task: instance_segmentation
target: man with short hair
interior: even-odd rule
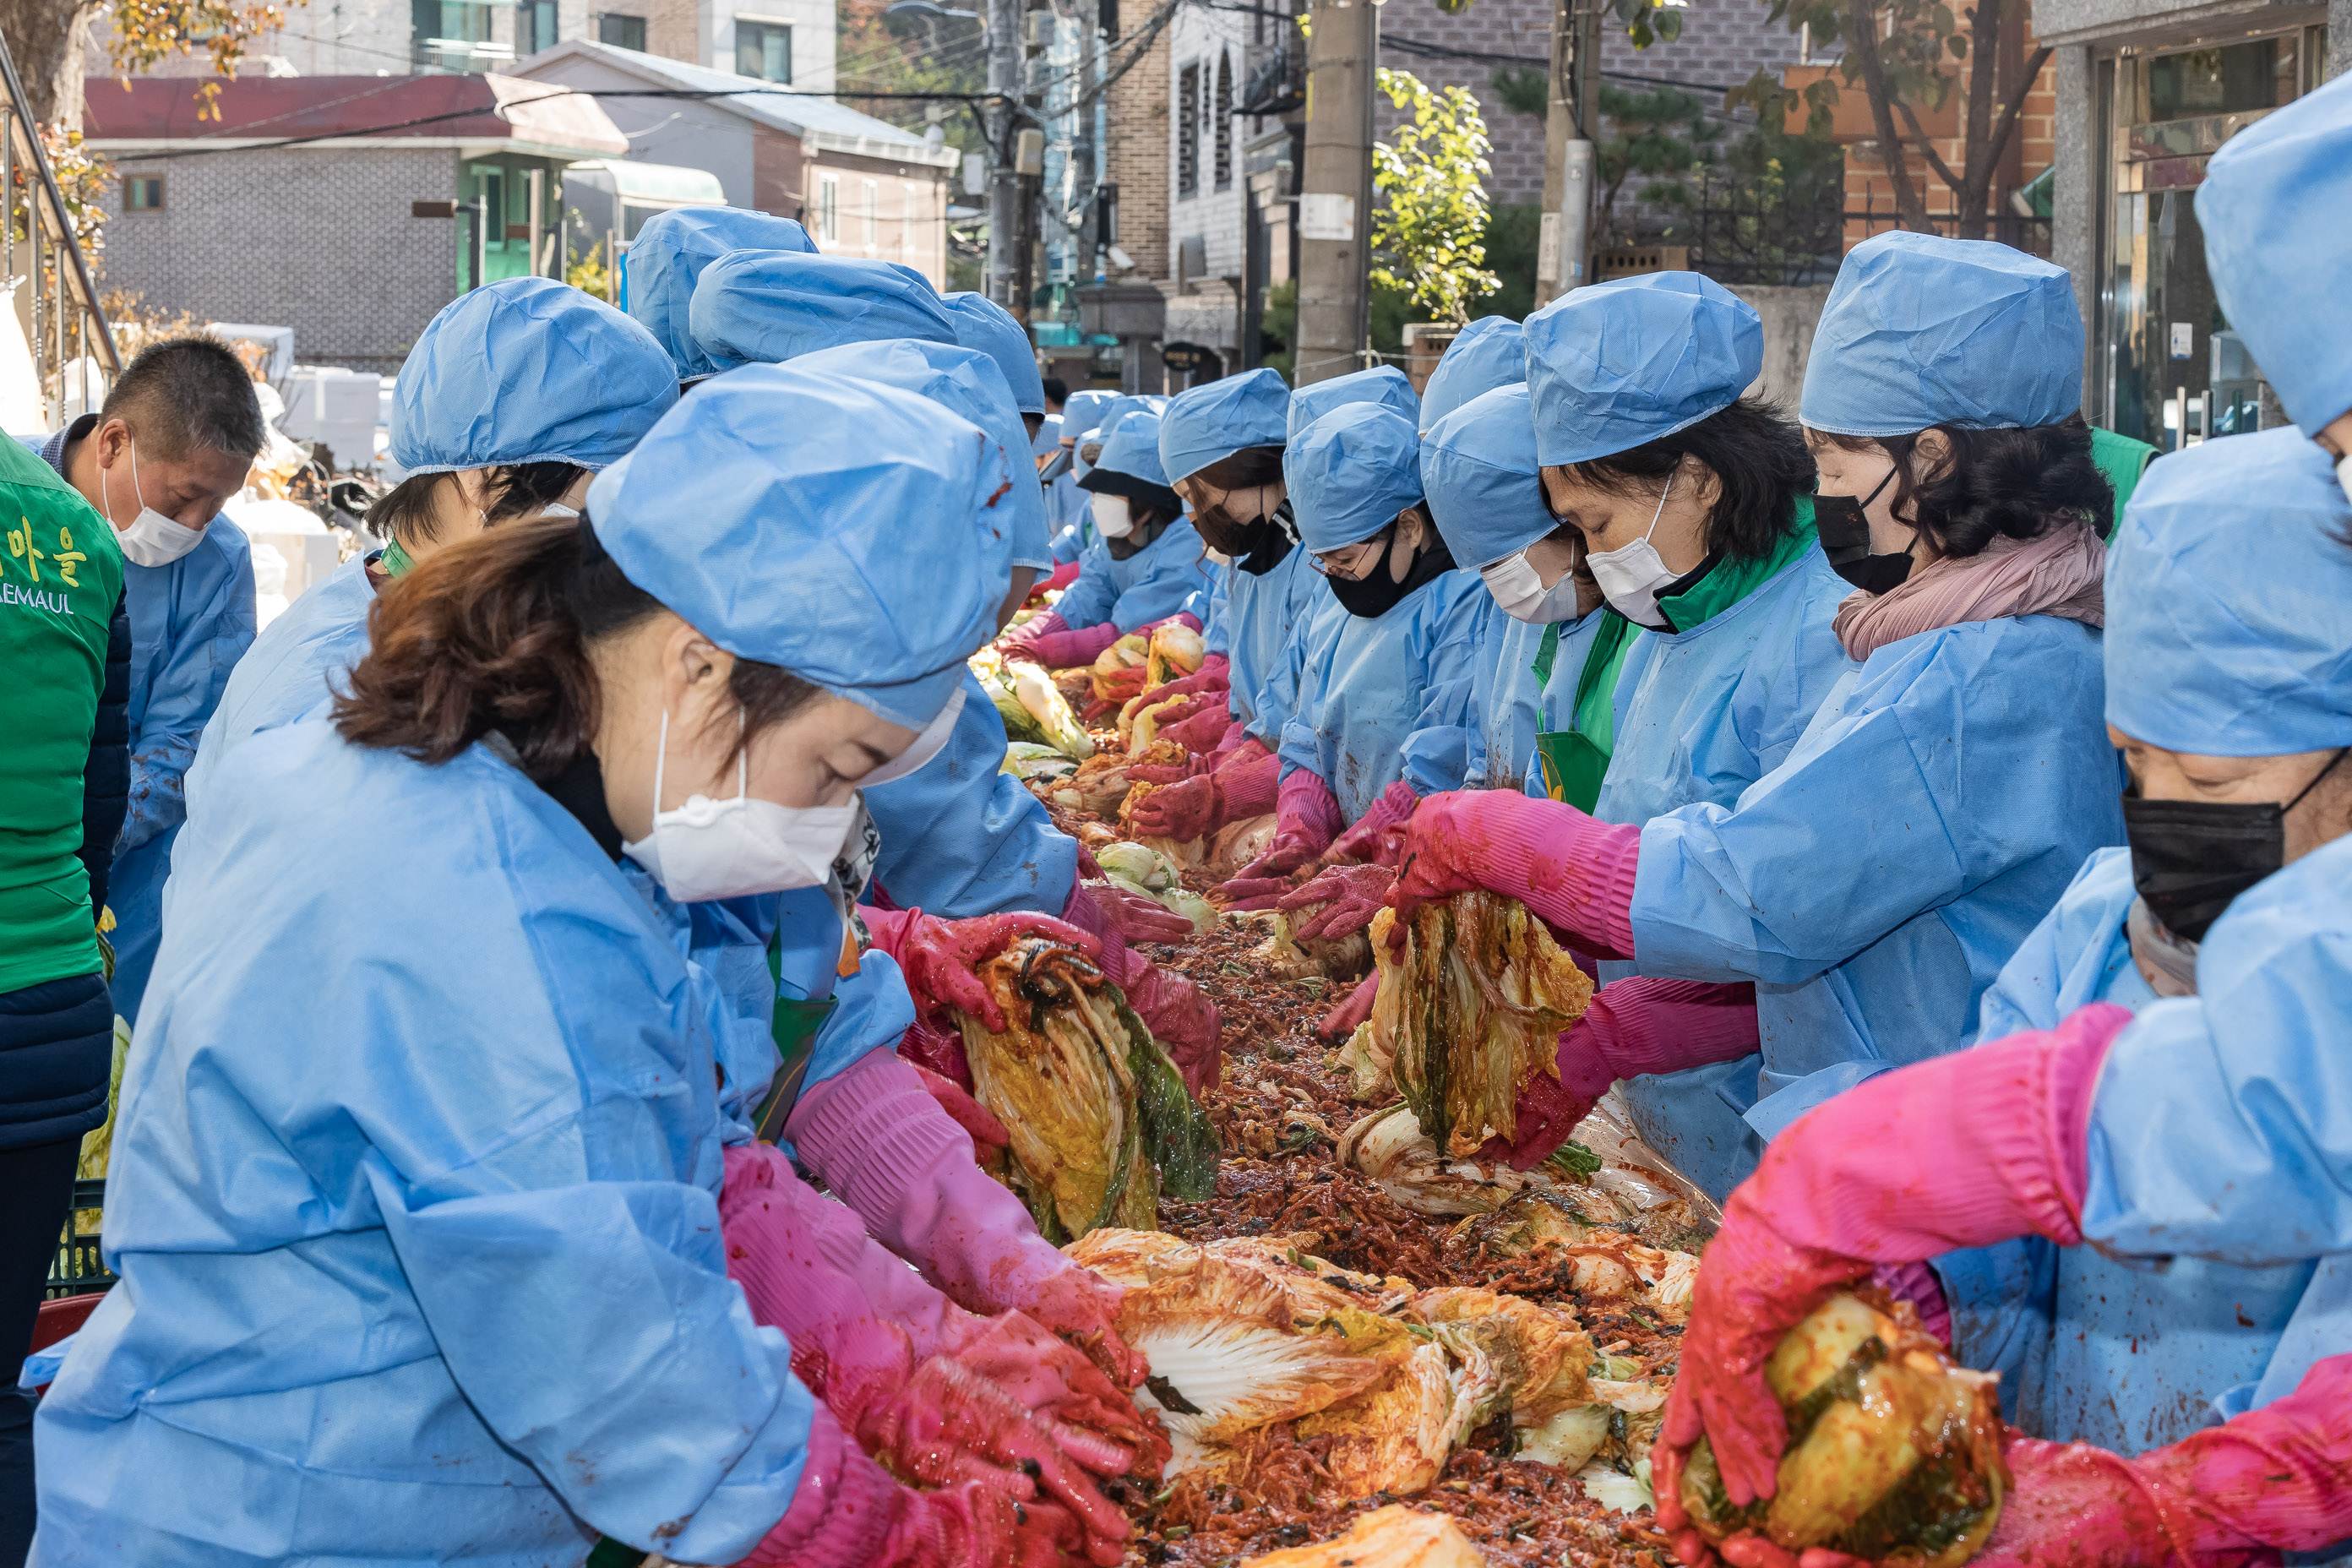
[[[1066,383],[1062,377],[1047,375],[1043,378],[1046,415],[1060,415],[1064,410],[1069,392]]]
[[[130,803],[112,871],[110,898],[116,920],[113,1008],[133,1021],[160,937],[160,903],[173,842],[185,816],[184,776],[232,669],[256,636],[255,584],[247,541],[220,510],[241,488],[268,432],[250,375],[233,350],[215,338],[193,336],[152,343],[131,360],[96,415],[85,415],[39,444],[27,443],[113,526],[125,562],[124,584],[131,631]]]

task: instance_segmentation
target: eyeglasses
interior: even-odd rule
[[[1392,521],[1370,539],[1328,552],[1318,552],[1310,558],[1317,571],[1328,578],[1353,581],[1361,579],[1377,566],[1392,543],[1395,525]]]

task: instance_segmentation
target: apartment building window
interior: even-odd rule
[[[1179,84],[1177,167],[1179,197],[1197,195],[1200,182],[1200,129],[1202,68],[1196,63],[1184,66],[1180,72]]]
[[[521,0],[517,8],[517,53],[528,55],[553,47],[558,40],[558,13],[556,0]]]
[[[913,182],[902,182],[900,223],[895,245],[901,261],[908,260],[912,250],[911,237],[922,211],[922,187]]]
[[[1233,180],[1233,95],[1232,61],[1229,52],[1220,56],[1216,76],[1214,101],[1212,110],[1214,189],[1221,192],[1231,189]]]
[[[837,175],[827,174],[819,176],[817,207],[817,226],[820,239],[829,244],[837,243],[839,237],[838,209],[839,195],[839,181]]]
[[[122,179],[123,208],[126,212],[161,211],[164,205],[163,176],[133,175]]]
[[[738,16],[735,27],[735,71],[740,75],[783,84],[792,80],[792,30],[789,26]]]
[[[640,16],[614,13],[601,13],[595,16],[597,38],[601,43],[644,53],[646,48],[646,17]]]
[[[862,183],[864,240],[869,250],[879,245],[878,182],[873,179],[866,179]]]

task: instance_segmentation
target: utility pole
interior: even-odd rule
[[[983,119],[988,140],[989,202],[988,298],[1012,310],[1017,298],[1014,276],[1022,229],[1021,214],[1022,181],[1014,163],[1012,134],[1020,91],[1024,53],[1022,0],[988,0],[985,19],[987,33],[987,88],[991,95]]]
[[[1592,281],[1586,274],[1591,255],[1594,148],[1598,125],[1601,0],[1554,0],[1550,36],[1545,172],[1535,296],[1538,307],[1573,288]]]
[[[1302,386],[1364,368],[1369,339],[1369,274],[1372,199],[1371,152],[1379,9],[1372,0],[1315,0],[1307,48],[1307,110],[1299,211],[1300,261],[1295,382]]]

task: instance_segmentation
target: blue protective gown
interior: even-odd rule
[[[1067,586],[1055,607],[1066,626],[1076,629],[1111,622],[1124,634],[1179,613],[1190,595],[1207,586],[1210,580],[1202,541],[1190,521],[1180,517],[1141,551],[1125,560],[1115,560],[1100,539],[1086,545],[1078,577]]]
[[[1821,702],[1839,678],[1855,668],[1832,629],[1837,605],[1852,590],[1830,567],[1806,530],[1785,547],[1779,563],[1727,605],[1679,633],[1638,632],[1625,650],[1612,703],[1614,742],[1593,816],[1610,823],[1643,822],[1699,801],[1727,805],[1790,755]],[[1666,1157],[1704,1186],[1727,1190],[1745,1173],[1749,1132],[1721,1096],[1729,1082],[1736,1096],[1751,1097],[1760,1058],[1751,1054],[1736,1061],[1626,1080],[1624,1095],[1643,1131]],[[1604,615],[1564,625],[1540,701],[1539,731],[1573,730],[1579,680]],[[1603,982],[1643,972],[1636,963],[1603,960],[1597,966]],[[1670,614],[1707,593],[1706,578],[1688,594],[1665,600]],[[1524,787],[1533,796],[1546,794],[1541,770],[1530,768]]]
[[[780,1332],[755,1325],[719,1248],[721,994],[677,949],[669,927],[563,807],[479,745],[441,767],[348,745],[317,720],[250,737],[217,773],[210,809],[184,833],[153,992],[124,1083],[110,1174],[107,1258],[123,1278],[81,1332],[39,1414],[41,1564],[483,1563],[524,1568],[583,1562],[598,1532],[690,1561],[735,1562],[783,1514],[797,1485],[812,1408]]]
[[[1257,733],[1257,720],[1271,705],[1286,712],[1291,704],[1278,694],[1269,694],[1268,686],[1286,679],[1288,650],[1295,639],[1301,642],[1324,606],[1343,615],[1307,550],[1295,544],[1273,568],[1259,575],[1234,567],[1229,589],[1225,632],[1228,647],[1231,711],[1249,733]],[[1265,740],[1279,740],[1278,726]]]
[[[1054,826],[1043,805],[1018,779],[1001,771],[1009,741],[1002,717],[973,675],[966,673],[963,706],[942,753],[914,773],[864,793],[867,807],[882,837],[875,879],[892,906],[919,909],[945,919],[961,919],[1016,909],[1060,916],[1066,908],[1076,879],[1077,842]]]
[[[1358,616],[1334,605],[1338,616],[1319,623],[1323,635],[1306,663],[1299,704],[1284,727],[1279,751],[1281,776],[1305,767],[1329,784],[1349,824],[1357,821],[1393,782],[1403,776],[1405,742],[1417,730],[1465,722],[1469,677],[1485,610],[1494,604],[1475,573],[1456,569],[1441,574],[1378,617]]]
[[[1631,910],[1639,973],[1757,985],[1761,1061],[1757,1074],[1717,1077],[1706,1096],[1679,1097],[1665,1122],[1635,1108],[1639,1130],[1718,1200],[1750,1172],[1765,1141],[1813,1105],[1881,1070],[1950,1051],[1976,1037],[1979,997],[2095,848],[2122,842],[2120,765],[2105,735],[2099,634],[2069,619],[2032,616],[1951,626],[1890,644],[1835,682],[1786,759],[1727,804],[1701,800],[1646,819]],[[1613,782],[1626,764],[1621,751],[1609,770]]]
[[[175,839],[186,812],[184,781],[203,731],[217,707],[231,672],[256,639],[255,585],[248,542],[243,531],[226,516],[216,516],[187,555],[160,568],[125,563],[125,590],[132,639],[129,714],[131,729],[130,805],[112,869],[109,901],[116,915],[116,966],[110,987],[116,1012],[135,1023],[160,936],[162,897]]]
[[[1205,653],[1230,656],[1230,603],[1231,583],[1237,572],[1231,563],[1204,560],[1203,566],[1210,583],[1189,596],[1183,608],[1200,621]]]
[[[2209,1383],[2217,1415],[2234,1415],[2291,1393],[2316,1361],[2352,1351],[2352,1053],[2343,1049],[2343,1020],[2352,1014],[2352,838],[2338,838],[2241,895],[2208,931],[2198,956],[2199,995],[2150,1002],[2111,1047],[2092,1103],[2083,1229],[2086,1241],[2108,1250],[2146,1257],[2190,1256],[2255,1269],[2312,1261],[2311,1278],[2261,1372],[2226,1389]]]
[[[2001,1395],[2012,1419],[2034,1436],[2136,1453],[2179,1440],[2208,1423],[2211,1397],[2260,1377],[2314,1279],[2309,1260],[2251,1268],[2185,1255],[2162,1264],[2027,1239],[1948,1256],[1937,1264],[1953,1310],[1958,1352],[1965,1364],[2002,1373]],[[2139,1012],[2157,999],[2131,960],[2124,921],[2136,898],[2128,850],[2110,847],[2095,853],[1983,997],[1980,1042],[2054,1026],[2084,1005],[2105,1000]]]
[[[1459,714],[1459,722],[1435,724],[1414,731],[1402,746],[1403,776],[1421,796],[1459,788],[1521,790],[1535,742],[1542,689],[1535,673],[1535,661],[1546,626],[1517,621],[1503,612],[1489,596],[1477,627],[1471,663],[1459,691],[1433,694],[1431,708],[1440,715]]]
[[[206,779],[228,752],[256,732],[326,713],[343,677],[369,648],[368,616],[376,597],[363,555],[345,563],[325,580],[299,595],[261,633],[228,679],[187,773],[188,796],[193,803],[203,792]]]

